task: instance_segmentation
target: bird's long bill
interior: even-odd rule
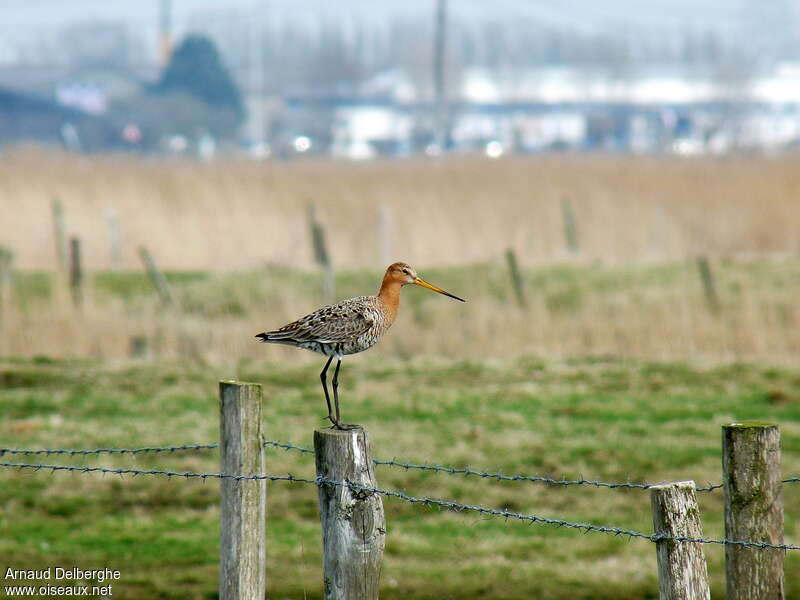
[[[415,284],[426,288],[447,296],[465,303],[465,300],[456,296],[437,287],[417,277],[414,281]]]

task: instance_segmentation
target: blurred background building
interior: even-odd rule
[[[487,3],[477,0],[428,0],[402,4],[386,0],[342,0],[334,5],[318,0],[232,0],[222,4],[205,0],[147,0],[137,3],[91,0],[7,0],[0,30],[0,147],[32,142],[92,152],[186,153],[208,158],[218,153],[242,153],[256,158],[325,155],[353,159],[448,153],[484,153],[489,156],[555,151],[600,151],[689,155],[789,151],[800,145],[800,6],[788,0],[714,0],[643,3],[627,0],[591,1],[509,0]]]

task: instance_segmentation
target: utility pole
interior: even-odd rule
[[[446,19],[446,0],[436,0],[434,55],[433,73],[434,77],[435,105],[435,121],[434,125],[435,135],[435,141],[440,151],[444,150],[447,140],[448,118],[445,91]]]
[[[249,46],[248,51],[249,57],[248,64],[249,90],[248,94],[252,99],[250,103],[252,125],[250,130],[257,142],[263,142],[266,138],[266,81],[265,70],[266,66],[265,47],[265,34],[266,26],[261,20],[255,20],[247,23],[248,42]]]
[[[159,57],[162,69],[168,65],[171,58],[172,50],[172,0],[160,0],[159,30],[160,40]]]

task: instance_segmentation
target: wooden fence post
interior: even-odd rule
[[[568,252],[573,255],[577,254],[579,246],[578,241],[578,235],[575,215],[570,198],[562,198],[561,205],[564,229],[565,242]]]
[[[80,239],[77,236],[70,239],[70,276],[69,280],[73,303],[77,307],[82,306],[83,300],[83,274]]]
[[[109,206],[106,211],[106,218],[108,227],[109,239],[109,250],[110,266],[112,270],[119,270],[121,263],[120,221],[118,212],[114,206]]]
[[[379,267],[385,268],[391,261],[391,209],[385,202],[378,205],[376,231],[376,235],[378,247]]]
[[[508,264],[516,299],[518,304],[521,308],[525,308],[527,305],[527,300],[525,294],[523,280],[519,268],[515,253],[513,249],[509,248],[506,252],[506,260]]]
[[[63,204],[59,198],[54,198],[52,202],[52,209],[55,241],[57,265],[59,271],[66,272],[68,267],[68,255],[67,240],[65,230]]]
[[[707,257],[702,255],[697,258],[698,269],[703,286],[705,298],[709,309],[713,314],[719,314],[721,307],[714,278]]]
[[[326,303],[332,303],[335,296],[335,276],[331,258],[327,247],[324,226],[317,220],[316,213],[316,208],[313,203],[309,203],[308,208],[308,220],[310,229],[315,260],[322,269],[323,273],[323,301]]]
[[[710,595],[706,562],[701,543],[690,543],[667,540],[656,541],[660,600],[709,600]],[[654,533],[674,537],[702,538],[702,530],[698,507],[695,496],[695,484],[692,480],[655,486],[651,488],[651,502],[653,517]]]
[[[10,250],[3,246],[0,246],[0,332],[3,327],[5,315],[10,298],[13,268],[14,253]]]
[[[324,570],[324,596],[326,600],[378,600],[380,567],[385,541],[385,522],[382,500],[379,494],[323,483],[318,488],[323,536]],[[317,476],[332,481],[353,483],[373,488],[376,484],[367,432],[361,428],[345,431],[325,428],[315,430],[314,437]]]
[[[173,299],[171,289],[166,278],[158,268],[154,259],[146,247],[142,246],[139,249],[139,255],[145,266],[147,274],[163,303],[168,305],[173,303]]]
[[[740,422],[722,426],[722,452],[726,539],[756,541],[783,544],[783,506],[780,457],[780,435],[777,425],[757,422]],[[784,550],[725,545],[727,599],[732,600],[782,600],[784,596]]]
[[[266,548],[265,531],[266,509],[266,480],[238,480],[227,478],[221,480],[220,574],[219,600],[264,600],[266,592]],[[262,474],[264,466],[263,441],[261,429],[262,385],[229,381],[220,381],[220,456],[222,473],[236,475]]]

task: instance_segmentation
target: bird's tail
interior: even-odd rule
[[[269,331],[260,333],[255,336],[260,342],[267,343],[285,343],[287,339],[291,337],[290,332],[279,331]]]
[[[261,333],[260,333],[255,336],[260,342],[267,343],[270,341],[270,332],[263,332]]]

